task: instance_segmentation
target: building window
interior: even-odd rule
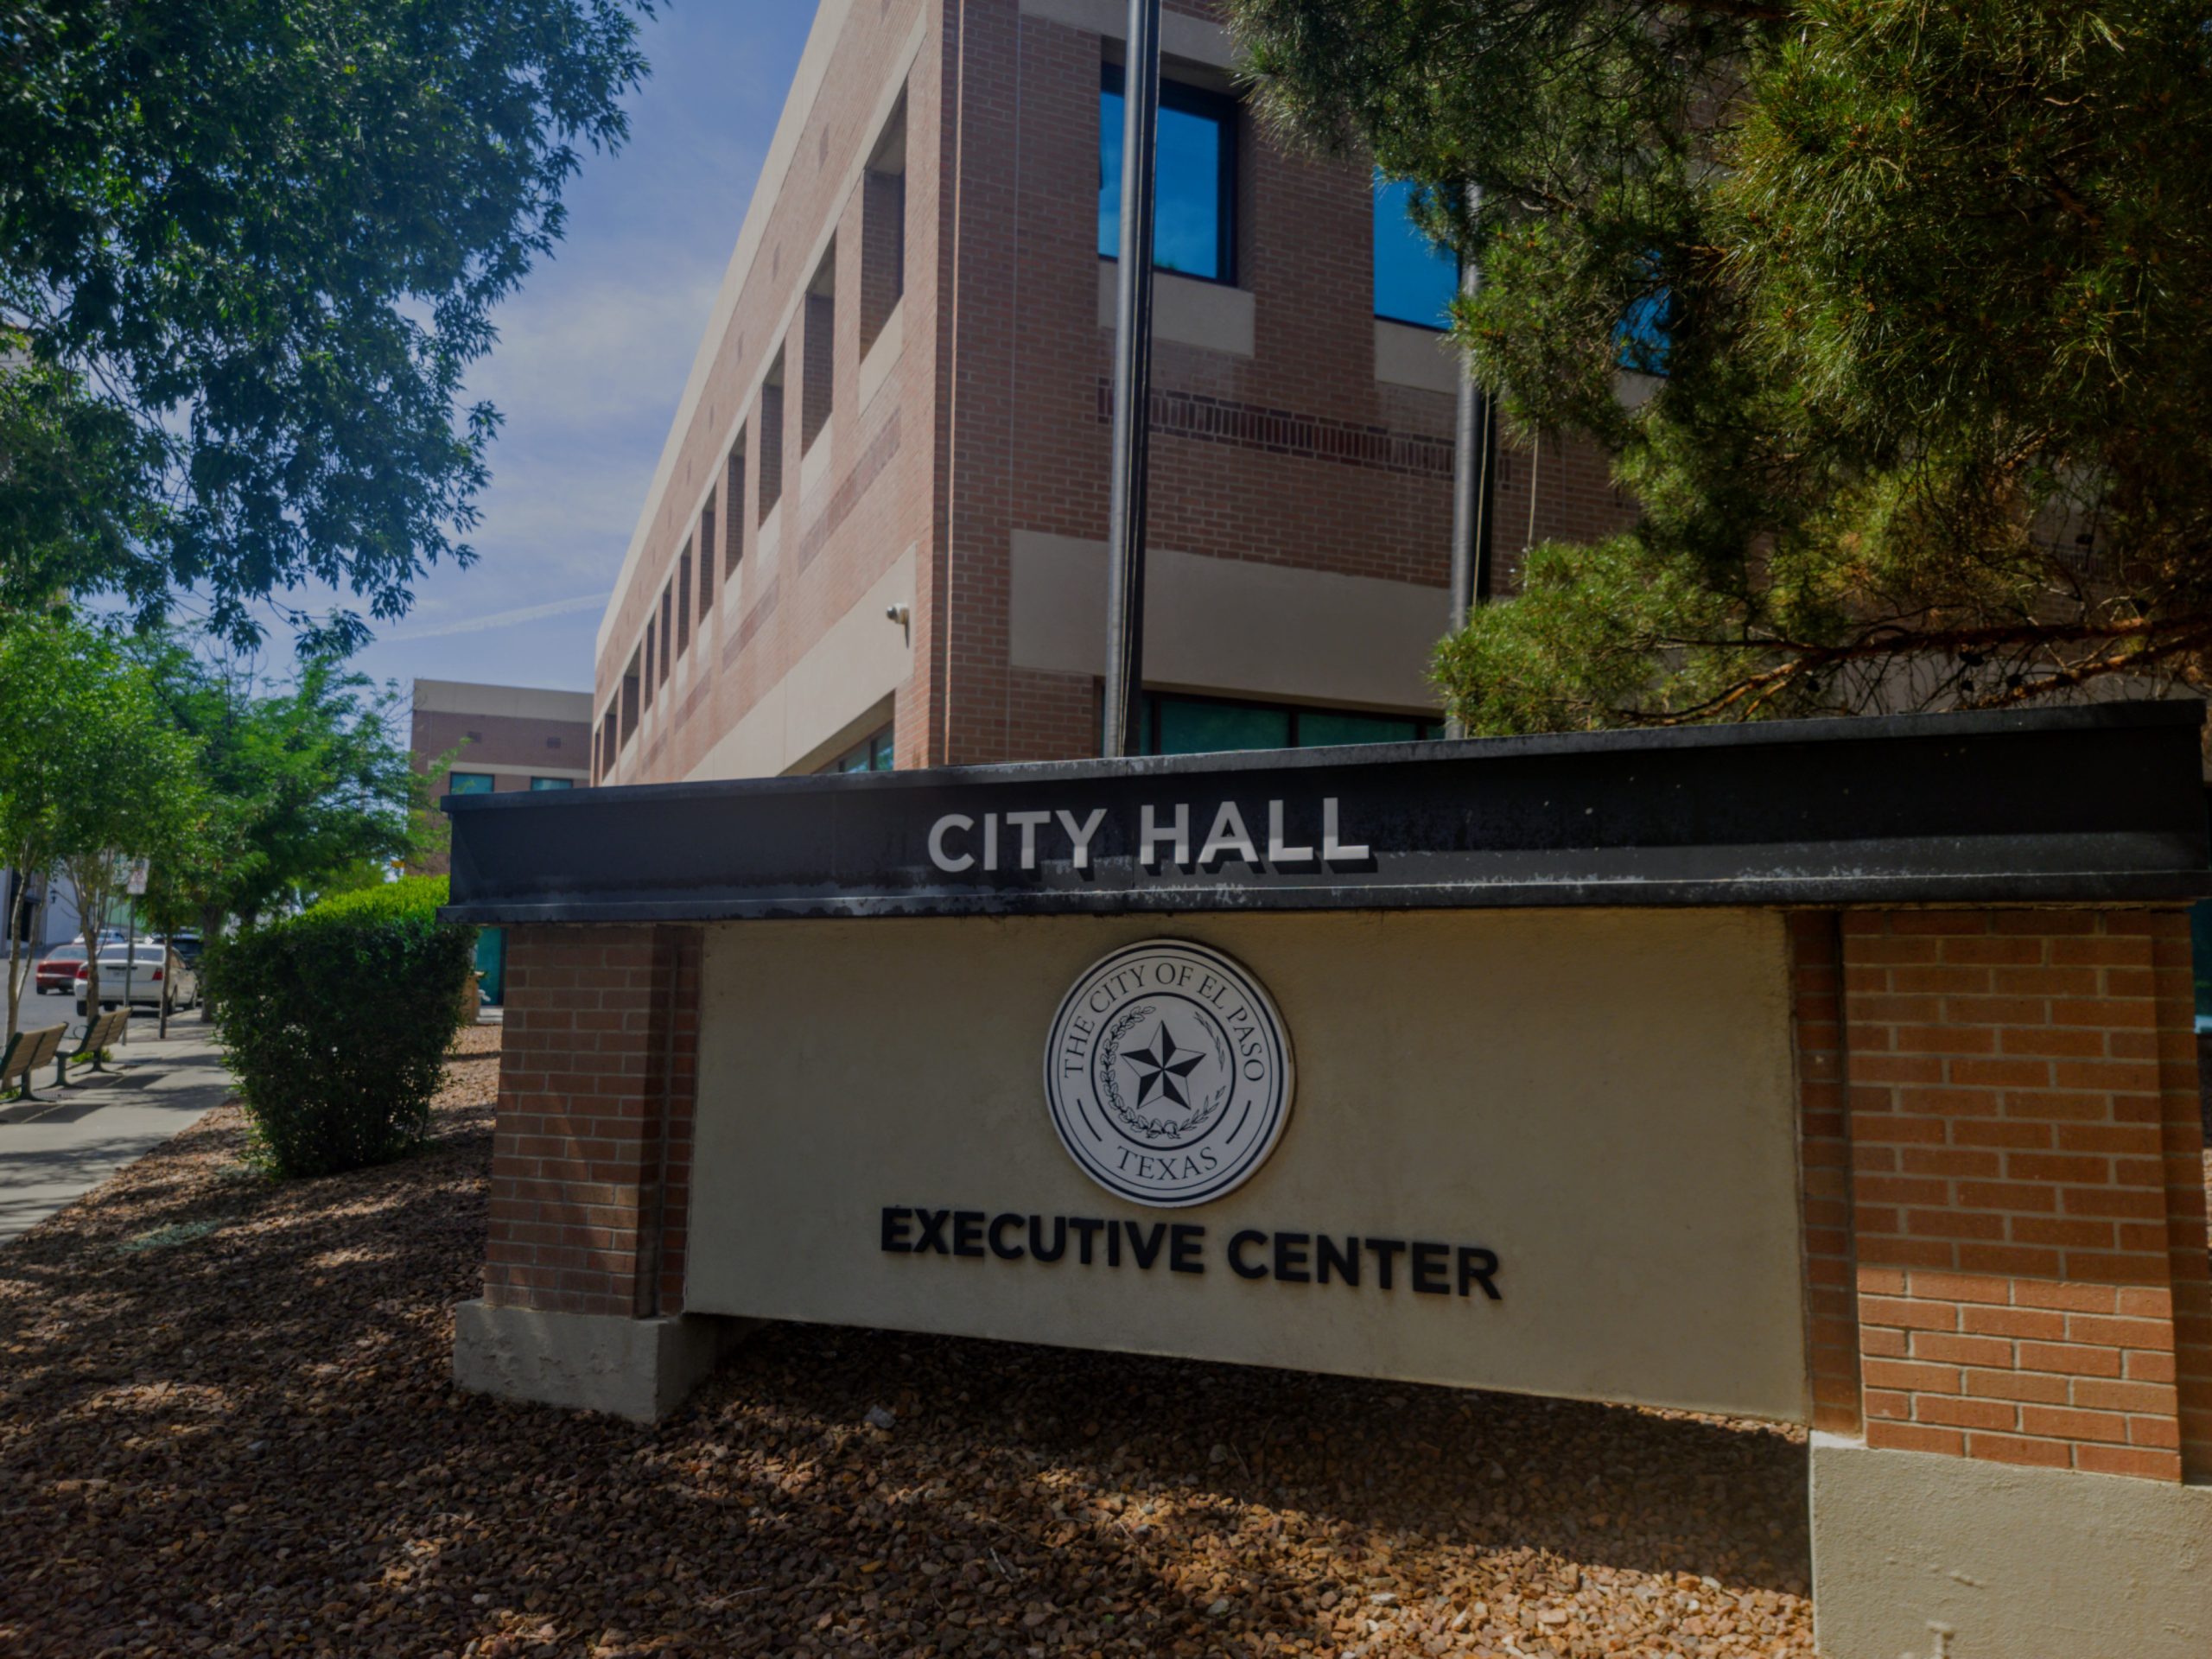
[[[804,307],[801,409],[801,453],[808,452],[829,422],[834,409],[836,253],[834,239],[808,287]]]
[[[1383,319],[1439,330],[1449,325],[1448,308],[1459,284],[1459,263],[1456,254],[1439,247],[1410,216],[1418,188],[1410,181],[1388,180],[1377,172],[1373,194],[1373,266],[1375,315]]]
[[[1662,289],[1632,302],[1617,327],[1618,366],[1628,372],[1661,377],[1668,375],[1675,308],[1672,290]]]
[[[625,671],[620,694],[620,742],[625,746],[633,738],[639,726],[641,712],[641,690],[643,680],[640,653],[635,650]]]
[[[659,606],[659,633],[660,649],[656,678],[658,683],[666,684],[675,653],[672,613],[673,585],[664,586]]]
[[[822,768],[824,772],[888,772],[893,770],[893,725],[887,724]]]
[[[761,391],[758,422],[760,454],[759,465],[759,518],[764,522],[779,500],[783,456],[785,353],[780,348],[768,372]]]
[[[1175,754],[1421,741],[1440,736],[1441,721],[1434,717],[1395,715],[1148,692],[1140,701],[1138,731],[1144,754]]]
[[[744,503],[745,499],[746,435],[742,427],[726,461],[725,470],[723,575],[726,582],[734,578],[742,556],[745,536]]]
[[[702,509],[697,537],[698,559],[698,613],[702,632],[714,602],[715,589],[715,541],[717,518],[715,495],[711,492]]]
[[[1157,146],[1154,265],[1159,270],[1225,283],[1235,281],[1234,243],[1236,103],[1226,96],[1163,79]],[[1124,114],[1123,67],[1108,63],[1102,79],[1098,251],[1109,259],[1118,255]]]
[[[656,623],[649,619],[645,632],[643,647],[644,659],[644,687],[643,707],[649,711],[654,704],[656,681],[655,666]]]
[[[531,777],[529,787],[531,791],[567,790],[575,787],[574,780],[563,778]]]
[[[687,546],[679,556],[676,582],[677,632],[677,653],[680,655],[689,650],[691,630],[691,594],[693,554],[690,547]]]
[[[906,101],[902,95],[868,162],[863,178],[861,283],[860,350],[864,357],[872,347],[903,296],[906,200]]]
[[[493,792],[494,780],[493,774],[454,772],[448,776],[447,792],[456,795],[488,794]]]

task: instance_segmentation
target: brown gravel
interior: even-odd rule
[[[456,1395],[448,1380],[451,1305],[475,1289],[497,1030],[469,1032],[429,1154],[395,1168],[280,1189],[242,1172],[238,1116],[225,1109],[0,1253],[0,1648],[9,1655],[448,1655],[832,1654],[1811,1655],[1802,1437],[1678,1416],[1233,1368],[827,1328],[779,1327],[759,1333],[681,1414],[653,1429]]]

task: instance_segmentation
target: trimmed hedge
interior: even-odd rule
[[[442,879],[418,878],[339,897],[290,918],[256,927],[210,944],[205,962],[207,992],[247,1110],[257,1159],[280,1177],[313,1177],[391,1161],[415,1151],[428,1135],[430,1105],[442,1079],[445,1058],[461,1020],[463,989],[474,970],[474,927],[435,919],[448,885]]]
[[[449,880],[444,876],[412,876],[341,893],[319,901],[303,913],[310,918],[360,918],[434,919],[435,910],[449,902]]]

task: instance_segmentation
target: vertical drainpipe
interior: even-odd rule
[[[1160,0],[1128,0],[1118,259],[1103,754],[1120,759],[1131,752],[1143,678],[1143,620],[1152,321],[1155,153],[1160,84]]]
[[[1463,353],[1456,398],[1452,540],[1447,635],[1463,630],[1472,608],[1491,598],[1492,522],[1494,514],[1496,437],[1493,402],[1474,380],[1471,356]],[[1481,278],[1479,261],[1470,252],[1461,257],[1460,294],[1470,298],[1479,291]],[[1478,215],[1483,200],[1480,186],[1466,186],[1466,206],[1470,221]],[[1464,725],[1455,715],[1447,720],[1446,735],[1455,738],[1465,736]]]

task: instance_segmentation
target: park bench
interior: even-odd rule
[[[32,1086],[35,1067],[51,1063],[56,1065],[58,1076],[66,1027],[59,1025],[51,1027],[19,1031],[8,1046],[4,1057],[0,1057],[0,1089],[19,1083],[23,1100],[36,1100]]]
[[[120,1043],[126,1036],[130,1014],[127,1007],[99,1015],[89,1023],[74,1052],[60,1058],[57,1064],[62,1065],[81,1064],[89,1061],[92,1071],[105,1072],[106,1069],[100,1062],[100,1054]],[[63,1071],[57,1070],[57,1084],[63,1081]]]

